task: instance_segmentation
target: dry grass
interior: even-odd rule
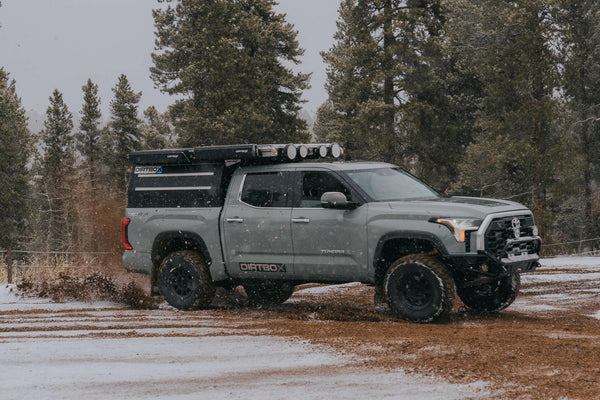
[[[56,279],[63,274],[68,274],[72,276],[81,276],[93,269],[93,266],[98,265],[98,260],[94,257],[85,256],[57,255],[35,255],[16,259],[13,255],[12,278],[13,283],[25,280],[52,280]],[[8,272],[6,264],[5,253],[0,256],[0,283],[8,283]]]

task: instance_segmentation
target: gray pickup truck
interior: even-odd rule
[[[343,152],[338,144],[304,145],[245,145],[134,152],[129,156],[132,165],[126,217],[123,221],[124,265],[127,270],[150,274],[152,285],[170,305],[185,311],[209,307],[217,286],[232,287],[242,285],[251,303],[265,305],[282,303],[290,297],[297,284],[361,282],[375,286],[375,293],[385,298],[393,312],[400,318],[416,322],[431,322],[451,311],[457,294],[466,306],[481,312],[498,312],[513,303],[520,287],[520,274],[537,269],[541,242],[530,210],[518,203],[500,200],[463,197],[444,197],[418,179],[394,165],[376,162],[345,162],[335,161]]]

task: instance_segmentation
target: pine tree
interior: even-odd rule
[[[132,89],[126,76],[122,74],[118,79],[117,83],[113,89],[114,97],[110,104],[111,120],[108,128],[108,132],[104,137],[103,149],[107,167],[103,174],[109,189],[117,193],[123,193],[126,187],[129,176],[129,153],[141,148],[140,126],[141,122],[138,117],[138,106],[141,96],[141,92],[136,93]]]
[[[343,136],[341,130],[340,121],[335,112],[334,106],[331,101],[327,101],[318,107],[315,122],[313,128],[313,133],[315,136],[317,142],[332,142],[339,141]]]
[[[439,37],[444,20],[439,1],[361,0],[344,0],[340,7],[334,46],[322,55],[328,66],[328,78],[327,87],[330,105],[318,117],[317,127],[325,126],[333,130],[328,136],[331,140],[344,142],[350,154],[357,158],[384,160],[399,163],[432,177],[454,161],[442,159],[441,154],[453,154],[447,150],[452,146],[458,147],[465,142],[459,135],[450,136],[446,134],[447,119],[454,116],[444,111],[447,101],[443,99],[446,84],[442,80],[445,67],[442,62]],[[436,177],[437,183],[446,182],[451,172],[447,172],[441,177]],[[435,159],[435,165],[426,162]]]
[[[465,194],[480,197],[504,198],[516,195],[521,195],[513,200],[518,201],[531,201],[532,192],[529,190],[522,194],[524,183],[530,188],[533,182],[532,172],[535,167],[534,149],[527,140],[516,140],[507,135],[499,135],[495,137],[480,135],[467,149],[462,163],[457,166],[460,177],[450,189],[455,193]]]
[[[88,172],[89,182],[93,192],[96,185],[96,172],[100,149],[99,144],[101,129],[99,125],[101,117],[100,104],[100,100],[98,96],[98,86],[88,79],[87,83],[82,88],[84,95],[82,109],[80,112],[81,118],[79,132],[75,135],[76,143],[76,148],[81,156],[84,167]]]
[[[381,145],[377,146],[377,139],[381,134],[381,129],[376,120],[379,118],[367,118],[369,105],[382,103],[382,96],[379,92],[380,82],[375,82],[378,64],[379,41],[373,37],[370,26],[374,25],[368,1],[357,2],[350,0],[341,2],[339,10],[338,30],[334,36],[336,43],[327,53],[321,53],[328,67],[327,72],[328,79],[326,86],[329,96],[330,105],[323,106],[316,125],[338,127],[327,135],[329,140],[343,142],[349,154],[356,158],[370,159],[381,151]],[[336,122],[324,120],[323,117],[335,118]]]
[[[19,240],[27,234],[24,230],[28,220],[29,176],[28,162],[31,151],[31,138],[26,123],[25,111],[17,94],[14,80],[9,80],[9,75],[4,69],[0,67],[0,182],[2,182],[2,190],[0,190],[0,246],[5,249],[16,246]]]
[[[155,21],[157,52],[152,55],[154,65],[151,69],[151,77],[163,92],[181,97],[170,109],[181,146],[242,143],[295,142],[307,140],[306,123],[298,117],[301,91],[308,87],[308,74],[294,74],[286,64],[297,63],[303,52],[299,47],[292,25],[286,23],[284,15],[274,13],[274,0],[179,0],[175,6],[153,12]]]
[[[58,251],[64,251],[73,247],[76,243],[75,233],[77,224],[74,206],[76,202],[73,196],[73,191],[75,187],[74,151],[74,142],[72,134],[73,126],[72,115],[65,103],[61,92],[55,89],[50,99],[50,104],[46,112],[46,119],[44,123],[44,130],[40,133],[43,153],[39,165],[39,174],[40,178],[37,182],[41,196],[41,219],[46,239],[45,244],[47,250]]]
[[[172,130],[170,119],[167,113],[162,114],[153,106],[149,106],[144,112],[144,116],[145,120],[140,127],[142,139],[142,149],[146,150],[167,148],[172,146],[171,138]]]
[[[528,179],[516,182],[520,186],[505,187],[503,197],[525,194],[520,199],[533,208],[541,235],[546,236],[549,226],[550,193],[553,180],[553,167],[549,157],[557,144],[558,126],[551,121],[557,121],[558,99],[553,95],[559,87],[559,61],[551,40],[557,36],[556,10],[547,0],[497,2],[490,0],[460,3],[469,10],[465,14],[472,19],[465,22],[460,40],[478,71],[478,78],[482,85],[483,95],[476,122],[481,132],[476,141],[479,145],[487,141],[496,141],[501,137],[519,143],[532,145],[533,168],[528,164],[517,165]],[[499,155],[510,159],[509,147],[501,147],[496,149]]]
[[[44,154],[42,164],[44,176],[49,180],[52,185],[56,186],[60,184],[62,177],[66,174],[71,173],[74,166],[73,137],[71,133],[73,129],[73,124],[72,115],[67,106],[64,102],[62,93],[55,89],[51,97],[49,98],[50,104],[46,112],[46,119],[44,122],[44,129],[41,133],[44,149]]]
[[[405,163],[416,174],[442,192],[447,191],[450,185],[455,181],[460,161],[468,144],[472,142],[476,129],[472,122],[478,110],[477,105],[481,91],[479,83],[465,67],[461,56],[456,49],[460,44],[452,41],[453,12],[462,13],[464,10],[454,2],[447,2],[443,8],[440,2],[420,2],[421,6],[427,7],[418,20],[413,35],[411,47],[415,48],[414,53],[406,60],[407,67],[404,73],[403,90],[406,101],[401,110],[401,120],[399,125],[404,133],[404,143],[403,148]]]
[[[561,21],[567,33],[564,38],[565,43],[565,90],[569,100],[568,106],[571,111],[571,121],[566,132],[575,134],[577,138],[576,147],[580,158],[571,158],[571,164],[581,172],[578,181],[583,200],[583,220],[579,223],[583,228],[586,237],[600,237],[600,190],[597,185],[600,180],[600,122],[600,4],[596,1],[586,0],[576,2],[566,1],[561,2],[564,9]]]

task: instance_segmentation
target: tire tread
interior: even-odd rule
[[[189,250],[181,250],[170,253],[161,264],[160,271],[162,271],[166,264],[166,260],[176,257],[180,257],[186,259],[188,263],[194,267],[198,273],[198,280],[197,282],[200,288],[196,294],[196,299],[191,305],[182,307],[175,304],[170,304],[179,309],[189,311],[207,308],[212,302],[215,293],[215,289],[209,269],[203,257],[195,251]]]
[[[452,310],[456,296],[456,289],[453,277],[443,263],[437,259],[431,256],[423,254],[412,254],[400,258],[393,263],[389,267],[384,279],[384,287],[388,303],[390,307],[398,317],[415,322],[424,323],[429,323],[447,314]],[[431,270],[436,275],[440,278],[442,283],[441,287],[442,291],[442,305],[436,313],[425,318],[421,319],[408,318],[400,313],[399,310],[395,310],[388,294],[388,281],[390,277],[396,269],[408,264],[416,264]]]

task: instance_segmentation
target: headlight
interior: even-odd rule
[[[482,221],[478,219],[454,218],[437,218],[430,221],[436,223],[446,226],[450,230],[457,241],[462,242],[466,241],[466,236],[468,232],[473,231],[478,229]]]

